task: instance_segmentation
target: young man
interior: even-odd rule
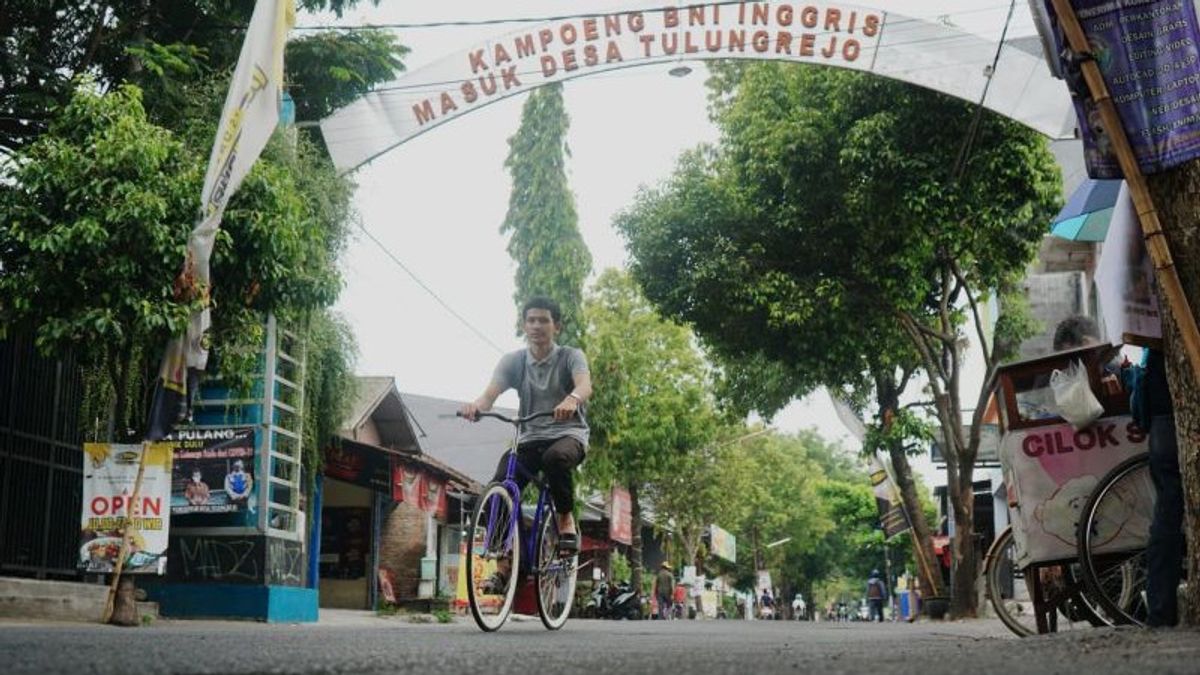
[[[556,338],[562,329],[560,308],[554,301],[544,297],[534,297],[526,302],[522,311],[523,326],[528,348],[503,355],[484,393],[459,411],[464,418],[477,421],[479,412],[490,410],[498,396],[510,388],[516,388],[520,400],[519,415],[553,410],[553,418],[538,418],[523,426],[518,441],[518,460],[530,473],[543,472],[548,483],[555,508],[559,533],[559,550],[568,555],[579,551],[579,540],[572,513],[574,504],[573,471],[584,459],[590,431],[582,412],[592,390],[587,359],[580,349],[556,344]],[[503,480],[506,472],[506,460],[502,456],[494,480]],[[516,479],[523,490],[526,479],[519,473]]]

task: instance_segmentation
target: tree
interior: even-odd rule
[[[203,79],[233,67],[254,5],[250,0],[216,3],[174,2],[170,0],[112,0],[97,2],[64,2],[60,0],[10,0],[0,15],[0,39],[6,47],[0,53],[0,153],[8,154],[33,140],[49,128],[54,110],[71,100],[76,76],[88,74],[104,89],[122,83],[138,84],[145,92],[151,119],[158,121],[180,102],[181,86],[191,79]],[[387,70],[405,52],[386,31],[353,31],[309,36],[289,45],[287,60],[314,64],[288,76],[296,87],[297,109],[317,115],[327,114],[326,105],[348,103],[347,91],[360,93],[373,84],[393,77]],[[331,10],[338,14],[359,4],[357,0],[299,0],[298,7],[308,10]]]
[[[717,83],[734,89],[714,92],[714,115],[722,131],[720,145],[688,154],[664,188],[643,193],[617,223],[629,239],[634,273],[648,295],[669,316],[694,322],[700,335],[734,358],[749,354],[782,364],[800,392],[820,383],[875,393],[883,415],[917,367],[926,373],[948,454],[948,472],[956,529],[956,613],[973,615],[978,561],[972,538],[971,476],[979,431],[963,434],[959,386],[965,325],[985,294],[1003,285],[1031,259],[1058,194],[1058,174],[1043,139],[1011,122],[987,114],[975,119],[971,106],[926,90],[858,73],[785,64],[755,64],[722,74]],[[964,162],[958,157],[970,133],[972,149]],[[978,343],[991,365],[985,339]]]
[[[15,156],[0,193],[0,327],[21,326],[32,328],[39,351],[51,353],[79,347],[84,361],[103,368],[114,393],[118,431],[125,429],[134,356],[142,349],[183,328],[190,307],[173,299],[171,281],[178,269],[200,185],[202,166],[176,137],[146,120],[139,89],[128,85],[104,96],[85,83],[52,123],[47,133]]]
[[[509,234],[508,250],[517,265],[514,299],[519,308],[529,297],[536,295],[550,296],[560,304],[563,316],[563,332],[560,339],[565,344],[579,344],[582,325],[581,311],[584,282],[591,270],[591,256],[579,232],[574,198],[567,181],[564,158],[570,153],[565,142],[569,121],[563,102],[561,84],[553,84],[535,89],[525,101],[519,130],[509,141],[509,152],[504,165],[512,175],[513,185],[505,220],[500,229],[502,234]]]
[[[1200,418],[1200,383],[1187,358],[1179,327],[1180,318],[1175,315],[1167,303],[1159,301],[1163,320],[1163,347],[1168,379],[1175,411],[1175,423],[1186,506],[1185,511],[1189,569],[1200,569],[1200,515],[1197,508],[1200,503]],[[1200,241],[1195,234],[1195,196],[1200,188],[1200,162],[1193,161],[1147,178],[1184,293],[1195,318],[1195,313],[1200,306]],[[1179,603],[1187,615],[1181,618],[1191,624],[1200,624],[1200,584],[1189,583],[1186,591],[1187,601]]]
[[[602,274],[589,294],[584,311],[588,321],[584,345],[589,357],[595,392],[589,404],[589,424],[591,428],[591,449],[584,470],[587,482],[603,489],[619,483],[629,489],[633,524],[632,560],[634,589],[641,589],[643,489],[649,484],[675,471],[685,454],[708,443],[713,433],[705,365],[687,328],[663,320],[646,301],[628,275],[610,269]]]

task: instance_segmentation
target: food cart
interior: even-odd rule
[[[1146,435],[1129,416],[1128,394],[1120,390],[1110,363],[1118,350],[1108,344],[1070,350],[998,367],[994,375],[1001,432],[1000,456],[1012,526],[1013,547],[1012,566],[1024,573],[1039,633],[1056,631],[1057,613],[1076,613],[1089,622],[1100,623],[1083,594],[1082,585],[1070,566],[1078,559],[1077,532],[1080,513],[1100,479],[1121,462],[1147,451]],[[1091,390],[1105,410],[1100,418],[1082,429],[1076,429],[1057,413],[1050,384],[1052,371],[1063,370],[1077,360],[1086,368]]]

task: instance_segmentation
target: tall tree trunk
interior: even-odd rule
[[[910,463],[901,443],[892,443],[888,451],[902,503],[912,528],[914,546],[921,550],[914,551],[923,581],[933,596],[943,596],[945,592],[933,551],[931,530],[921,507]],[[899,409],[899,393],[894,381],[885,376],[876,379],[876,390],[877,402],[882,415],[886,419],[886,411],[894,411]]]
[[[1165,300],[1160,296],[1160,307],[1163,318],[1164,348],[1168,379],[1174,404],[1180,463],[1185,497],[1185,530],[1187,534],[1189,570],[1200,570],[1200,404],[1200,386],[1186,357],[1177,322]],[[1159,212],[1162,227],[1169,245],[1179,278],[1194,318],[1200,307],[1200,225],[1197,221],[1197,205],[1200,201],[1200,161],[1192,161],[1184,165],[1148,178],[1151,194]],[[1186,613],[1181,618],[1189,624],[1200,624],[1200,583],[1188,583],[1186,598],[1180,609]]]
[[[631,571],[631,585],[640,598],[642,594],[643,562],[643,542],[641,533],[642,509],[639,497],[639,485],[635,482],[631,481],[628,487],[631,505],[631,557],[630,561]]]
[[[977,617],[978,607],[977,581],[979,562],[975,543],[973,515],[974,499],[972,479],[973,467],[961,468],[956,461],[956,467],[947,486],[954,524],[954,534],[952,550],[951,613],[954,618]]]

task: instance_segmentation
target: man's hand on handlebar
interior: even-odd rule
[[[561,421],[569,420],[577,414],[579,402],[574,396],[569,395],[554,408],[554,420]]]
[[[464,418],[473,422],[477,422],[479,419],[478,413],[485,410],[483,407],[478,404],[478,401],[474,401],[465,404],[459,409],[459,415]]]

